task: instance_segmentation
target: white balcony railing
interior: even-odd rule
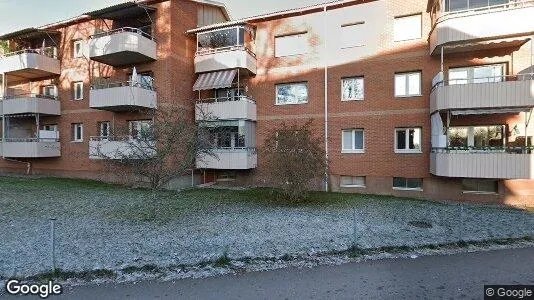
[[[61,115],[60,108],[61,106],[57,96],[37,94],[27,93],[29,94],[22,94],[3,97],[0,107],[0,111],[2,114],[9,115],[31,113],[36,113],[48,115]]]
[[[196,166],[197,168],[206,169],[233,170],[245,170],[257,168],[257,152],[256,148],[219,148],[217,149],[213,149],[213,156],[205,154],[197,157]]]
[[[0,145],[1,149],[0,153],[5,157],[14,158],[38,158],[57,157],[61,156],[61,148],[59,138],[6,138]]]
[[[196,103],[196,121],[219,120],[235,120],[240,119],[256,121],[257,119],[257,109],[255,100],[248,96],[242,96],[213,98],[197,100]]]
[[[195,58],[195,72],[200,73],[231,69],[238,69],[236,68],[246,69],[253,74],[257,74],[257,62],[256,55],[251,50],[244,46],[229,46],[225,47],[202,49],[197,51]]]
[[[34,49],[26,49],[5,54],[3,57],[0,57],[0,73],[9,73],[9,75],[16,76],[22,79],[31,79],[52,76],[60,74],[60,62],[58,59],[57,47],[44,47],[46,48]]]
[[[143,84],[136,82],[126,81],[128,82],[121,82],[101,84],[95,84],[91,86],[90,95],[90,107],[96,109],[115,111],[122,111],[140,108],[152,109],[157,108],[157,94],[153,86]]]
[[[156,39],[139,28],[126,27],[91,35],[89,42],[89,57],[93,60],[113,66],[121,66],[142,63],[157,60],[157,48]]]
[[[430,109],[431,113],[440,110],[484,109],[507,108],[530,107],[534,107],[534,74],[528,73],[528,74],[509,75],[464,79],[452,79],[435,82],[432,88],[430,98]]]
[[[156,151],[156,143],[157,142],[143,139],[136,139],[130,136],[95,136],[90,137],[89,148],[89,159],[112,159],[119,160],[123,159],[138,160],[147,159],[155,155]]]
[[[484,149],[462,148],[433,148],[430,161],[430,172],[436,176],[466,178],[516,179],[534,179],[534,147],[514,147],[508,148],[488,147]]]
[[[531,17],[534,13],[534,0],[514,0],[504,4],[492,5],[480,7],[473,7],[457,11],[441,12],[433,22],[434,25],[429,37],[430,48],[430,52],[436,54],[439,47],[443,45],[450,46],[457,44],[471,41],[486,40],[528,34],[534,30],[534,22]],[[465,51],[471,51],[468,47]]]

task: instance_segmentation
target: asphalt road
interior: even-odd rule
[[[483,299],[484,293],[483,284],[534,284],[534,248],[526,248],[462,254],[447,256],[430,256],[413,259],[396,259],[351,263],[338,266],[322,266],[310,269],[299,269],[291,268],[269,271],[200,279],[187,279],[174,282],[145,282],[134,284],[127,284],[91,286],[84,286],[66,290],[63,295],[48,299]]]

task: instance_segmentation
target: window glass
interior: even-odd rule
[[[83,86],[83,82],[75,82],[74,85],[74,100],[83,100],[83,93],[84,95]]]
[[[302,104],[308,102],[308,87],[306,83],[296,83],[292,84],[282,84],[276,85],[276,104],[280,105],[287,104]]]
[[[305,54],[309,52],[309,48],[308,37],[307,33],[302,33],[298,34],[278,37],[275,38],[275,57],[280,57],[298,55]]]
[[[421,96],[421,72],[412,72],[408,73],[401,73],[395,74],[395,97]]]
[[[364,96],[364,78],[362,77],[356,77],[354,78],[346,78],[342,79],[343,99],[341,100],[363,100]]]
[[[354,149],[364,149],[364,132],[361,130],[355,130],[354,133]]]
[[[365,177],[363,176],[341,176],[340,185],[342,187],[365,187]]]
[[[404,130],[401,130],[397,131],[397,149],[406,149],[406,131]]]
[[[497,193],[498,191],[498,181],[496,180],[480,179],[463,179],[462,182],[462,187],[463,191],[468,192],[476,192],[493,193]]]
[[[358,23],[347,25],[341,26],[341,48],[347,48],[365,46],[365,23],[361,22],[362,23]]]
[[[204,33],[200,33],[197,35],[198,43],[198,51],[208,51],[214,49],[230,47],[235,46],[242,46],[244,41],[244,28],[240,27],[234,27],[232,28],[227,28],[209,32]]]
[[[468,147],[468,130],[467,128],[459,127],[453,127],[449,128],[449,135],[450,147],[455,147],[464,148]]]
[[[343,131],[343,149],[346,150],[352,150],[353,141],[352,139],[353,135],[352,131]]]
[[[393,180],[393,186],[394,188],[403,189],[422,189],[423,187],[423,179],[421,178],[412,178],[394,177]]]
[[[407,40],[420,39],[422,36],[422,23],[421,21],[422,17],[421,13],[416,15],[401,17],[396,17],[394,20],[394,41],[403,41]]]
[[[405,129],[396,129],[396,146],[395,150],[397,150],[400,152],[419,152],[421,149],[421,128],[407,128]]]
[[[351,151],[356,151],[360,152],[364,150],[364,131],[361,129],[354,129],[352,130],[345,130],[342,132],[343,142],[343,146],[342,150],[350,152]]]

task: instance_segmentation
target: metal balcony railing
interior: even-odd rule
[[[120,87],[125,87],[127,86],[136,87],[148,90],[154,91],[156,90],[154,86],[150,84],[146,84],[139,82],[126,81],[124,82],[114,82],[110,83],[94,84],[91,85],[91,89],[94,90],[98,90],[111,88]]]
[[[59,142],[59,138],[7,138],[6,137],[5,142],[22,142],[26,143],[43,142]]]
[[[24,93],[26,94],[9,95],[2,97],[0,97],[0,100],[21,99],[26,98],[51,99],[49,100],[59,100],[58,96],[53,95],[49,95],[34,93]]]
[[[51,58],[58,59],[57,47],[52,46],[50,47],[39,48],[33,49],[25,49],[7,53],[2,56],[7,57],[18,55],[29,53],[32,53],[46,56]]]
[[[247,52],[255,58],[256,58],[256,55],[252,50],[245,46],[241,45],[237,45],[233,46],[229,46],[216,48],[202,49],[198,49],[196,53],[197,56],[214,54],[218,53],[236,51],[245,51]]]
[[[434,23],[438,23],[450,18],[458,17],[475,14],[487,13],[504,10],[534,6],[534,0],[513,0],[502,4],[479,6],[475,6],[469,7],[469,3],[466,9],[450,11],[442,11],[436,19]]]
[[[255,104],[256,102],[254,99],[249,96],[243,95],[240,96],[226,97],[208,98],[195,100],[197,104],[216,103],[239,101],[251,103]]]
[[[486,77],[480,77],[460,79],[446,79],[435,82],[432,87],[431,92],[432,92],[438,87],[454,85],[476,84],[489,83],[496,83],[514,81],[521,81],[534,80],[534,73],[524,73],[526,74],[506,75]]]
[[[90,39],[94,39],[106,36],[108,36],[120,33],[127,32],[138,34],[155,42],[156,42],[156,39],[151,35],[145,32],[142,28],[126,27],[121,27],[123,28],[113,29],[115,30],[106,31],[94,34],[90,36]]]
[[[486,153],[491,154],[497,153],[520,154],[534,154],[534,146],[510,146],[494,147],[489,146],[487,147],[452,147],[432,148],[431,151],[433,153],[440,153],[469,154],[473,153],[482,154]]]

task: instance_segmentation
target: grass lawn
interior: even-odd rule
[[[36,178],[0,177],[0,217],[9,218],[87,218],[105,220],[124,220],[164,222],[179,218],[184,215],[222,212],[228,209],[232,210],[241,207],[303,209],[320,211],[325,210],[339,210],[359,208],[379,204],[386,209],[395,206],[408,207],[412,205],[419,206],[423,205],[438,207],[448,205],[416,199],[370,195],[315,192],[311,193],[310,199],[304,203],[288,204],[276,200],[276,196],[271,189],[261,188],[246,190],[195,189],[180,192],[172,191],[153,191],[146,189],[133,189],[121,186],[86,180],[51,178]],[[484,206],[470,206],[471,208],[484,211],[489,210],[504,209]]]

